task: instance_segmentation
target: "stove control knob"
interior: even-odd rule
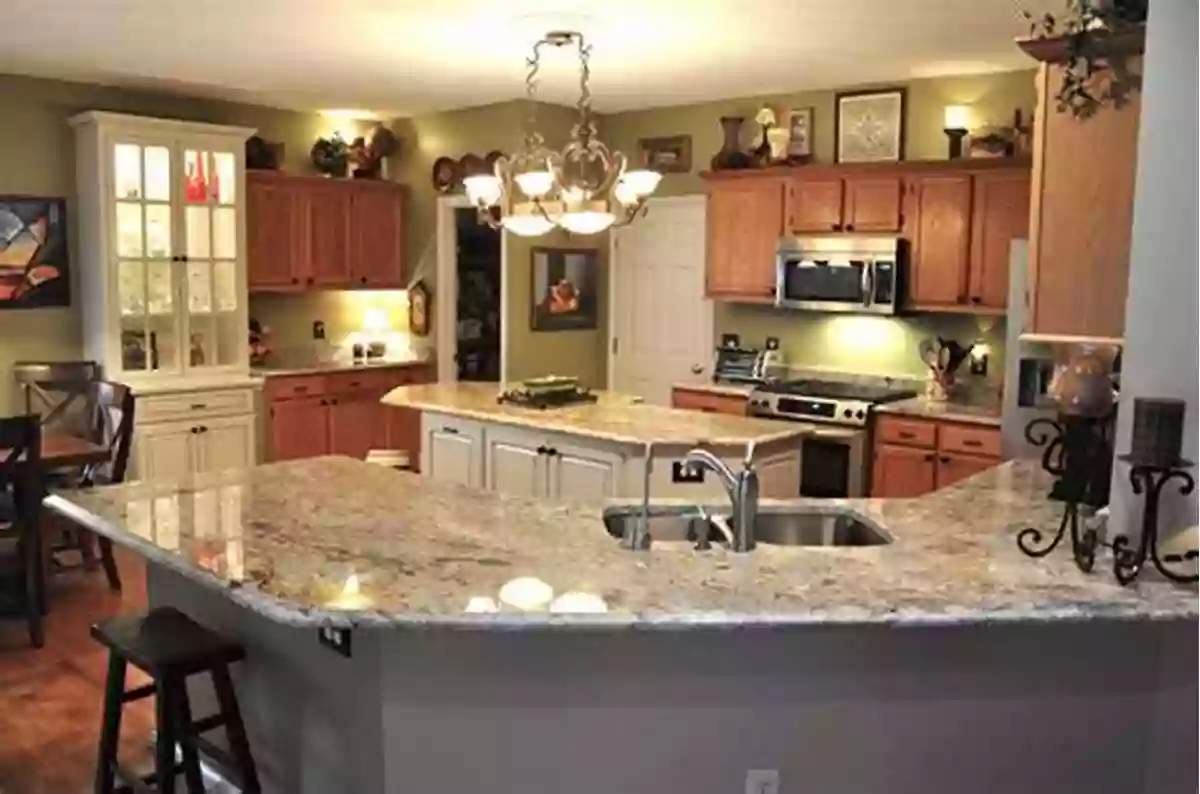
[[[843,416],[846,418],[851,418],[853,413],[850,409],[845,409],[843,412]]]
[[[855,415],[857,419],[861,420],[865,418],[865,414],[863,410],[859,410]]]

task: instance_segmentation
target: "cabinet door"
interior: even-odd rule
[[[329,430],[329,449],[331,454],[342,455],[363,460],[372,447],[375,436],[376,425],[383,423],[382,406],[363,395],[353,394],[342,394],[328,398]]]
[[[402,217],[403,193],[390,186],[370,185],[356,190],[353,197],[351,220],[353,251],[351,276],[354,284],[372,287],[404,288],[407,284],[403,272]]]
[[[783,197],[783,184],[779,179],[745,178],[710,183],[708,187],[707,228],[706,294],[710,297],[744,302],[773,303],[775,289],[775,252],[782,229]]]
[[[351,249],[350,238],[351,194],[347,186],[335,183],[306,187],[308,213],[310,283],[323,286],[344,286],[350,283],[350,269]]]
[[[840,178],[830,179],[794,179],[788,189],[788,213],[787,226],[790,231],[796,233],[825,233],[843,230],[843,184]]]
[[[390,406],[383,406],[387,419],[387,441],[383,446],[388,449],[408,452],[410,466],[413,471],[420,471],[421,447],[421,413],[418,409]]]
[[[556,500],[599,502],[619,496],[619,482],[625,459],[616,454],[574,445],[564,445],[553,441],[548,458],[549,470],[548,496]]]
[[[955,306],[965,303],[967,289],[971,178],[966,175],[934,175],[917,178],[910,184],[910,202],[913,227],[910,300],[913,304],[924,307]]]
[[[936,453],[912,448],[887,444],[876,444],[872,478],[872,496],[878,498],[903,498],[920,496],[935,489]]]
[[[211,472],[246,468],[256,464],[255,446],[255,421],[253,416],[219,418],[201,421],[201,433],[196,437],[198,450],[196,465],[198,471]]]
[[[292,274],[292,253],[294,234],[292,194],[287,184],[272,176],[247,179],[247,212],[248,286],[251,291],[281,291],[300,287],[300,279]]]
[[[272,460],[286,460],[326,455],[329,451],[329,409],[324,398],[314,398],[274,401],[270,408],[273,453]]]
[[[936,487],[940,489],[993,467],[1000,463],[999,459],[979,458],[969,456],[941,454],[938,459],[936,478]]]
[[[479,439],[475,435],[457,427],[452,423],[438,419],[423,426],[425,430],[422,440],[422,474],[436,480],[477,487],[481,484],[480,468],[482,452]]]
[[[1011,242],[1015,239],[1028,239],[1031,180],[1029,171],[1020,170],[978,174],[974,177],[969,290],[971,304],[987,308],[1002,309],[1006,307],[1009,281],[1009,254]]]
[[[785,499],[796,499],[800,494],[801,467],[799,453],[793,452],[764,460],[757,464],[760,483],[760,496],[764,498]]]
[[[898,232],[901,228],[901,209],[902,185],[900,177],[862,177],[845,180],[845,197],[844,230],[848,232]]]
[[[489,428],[484,437],[486,489],[510,495],[541,498],[547,495],[547,456],[544,451],[544,446],[536,435],[507,430],[502,428]]]
[[[137,447],[137,475],[138,479],[176,481],[196,471],[196,442],[198,425],[190,423],[168,423],[144,427],[138,432]]]

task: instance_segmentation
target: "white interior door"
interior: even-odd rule
[[[705,203],[703,196],[651,199],[645,216],[612,234],[611,267],[609,389],[642,397],[648,402],[667,406],[670,401],[670,388],[673,383],[699,382],[710,377],[713,352],[713,319],[711,302],[704,297],[705,273]]]

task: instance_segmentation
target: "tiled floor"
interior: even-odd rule
[[[45,648],[34,650],[29,644],[23,620],[0,619],[0,794],[78,794],[91,791],[107,661],[106,652],[89,638],[89,627],[94,622],[119,613],[144,609],[145,600],[144,570],[137,559],[117,553],[125,592],[118,594],[109,592],[102,572],[72,571],[55,576],[51,583],[51,612],[47,619]],[[149,759],[148,743],[153,721],[153,700],[148,699],[125,706],[122,728],[122,758],[139,767]]]

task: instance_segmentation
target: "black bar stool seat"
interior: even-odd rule
[[[204,790],[199,761],[199,749],[236,774],[244,794],[258,794],[260,788],[228,667],[246,656],[243,648],[198,624],[176,608],[157,608],[144,615],[121,616],[92,626],[92,637],[110,649],[103,722],[99,745],[95,789],[97,794],[126,791],[174,794],[176,778],[182,771],[190,794],[203,794]],[[141,777],[132,774],[118,764],[117,753],[123,704],[153,695],[156,699],[156,757],[154,774]],[[205,672],[211,674],[219,709],[216,714],[193,722],[186,684],[187,676]],[[132,664],[153,678],[151,685],[125,690],[126,665]],[[228,753],[199,735],[223,725],[230,749]],[[182,763],[176,763],[175,744],[179,745]]]

